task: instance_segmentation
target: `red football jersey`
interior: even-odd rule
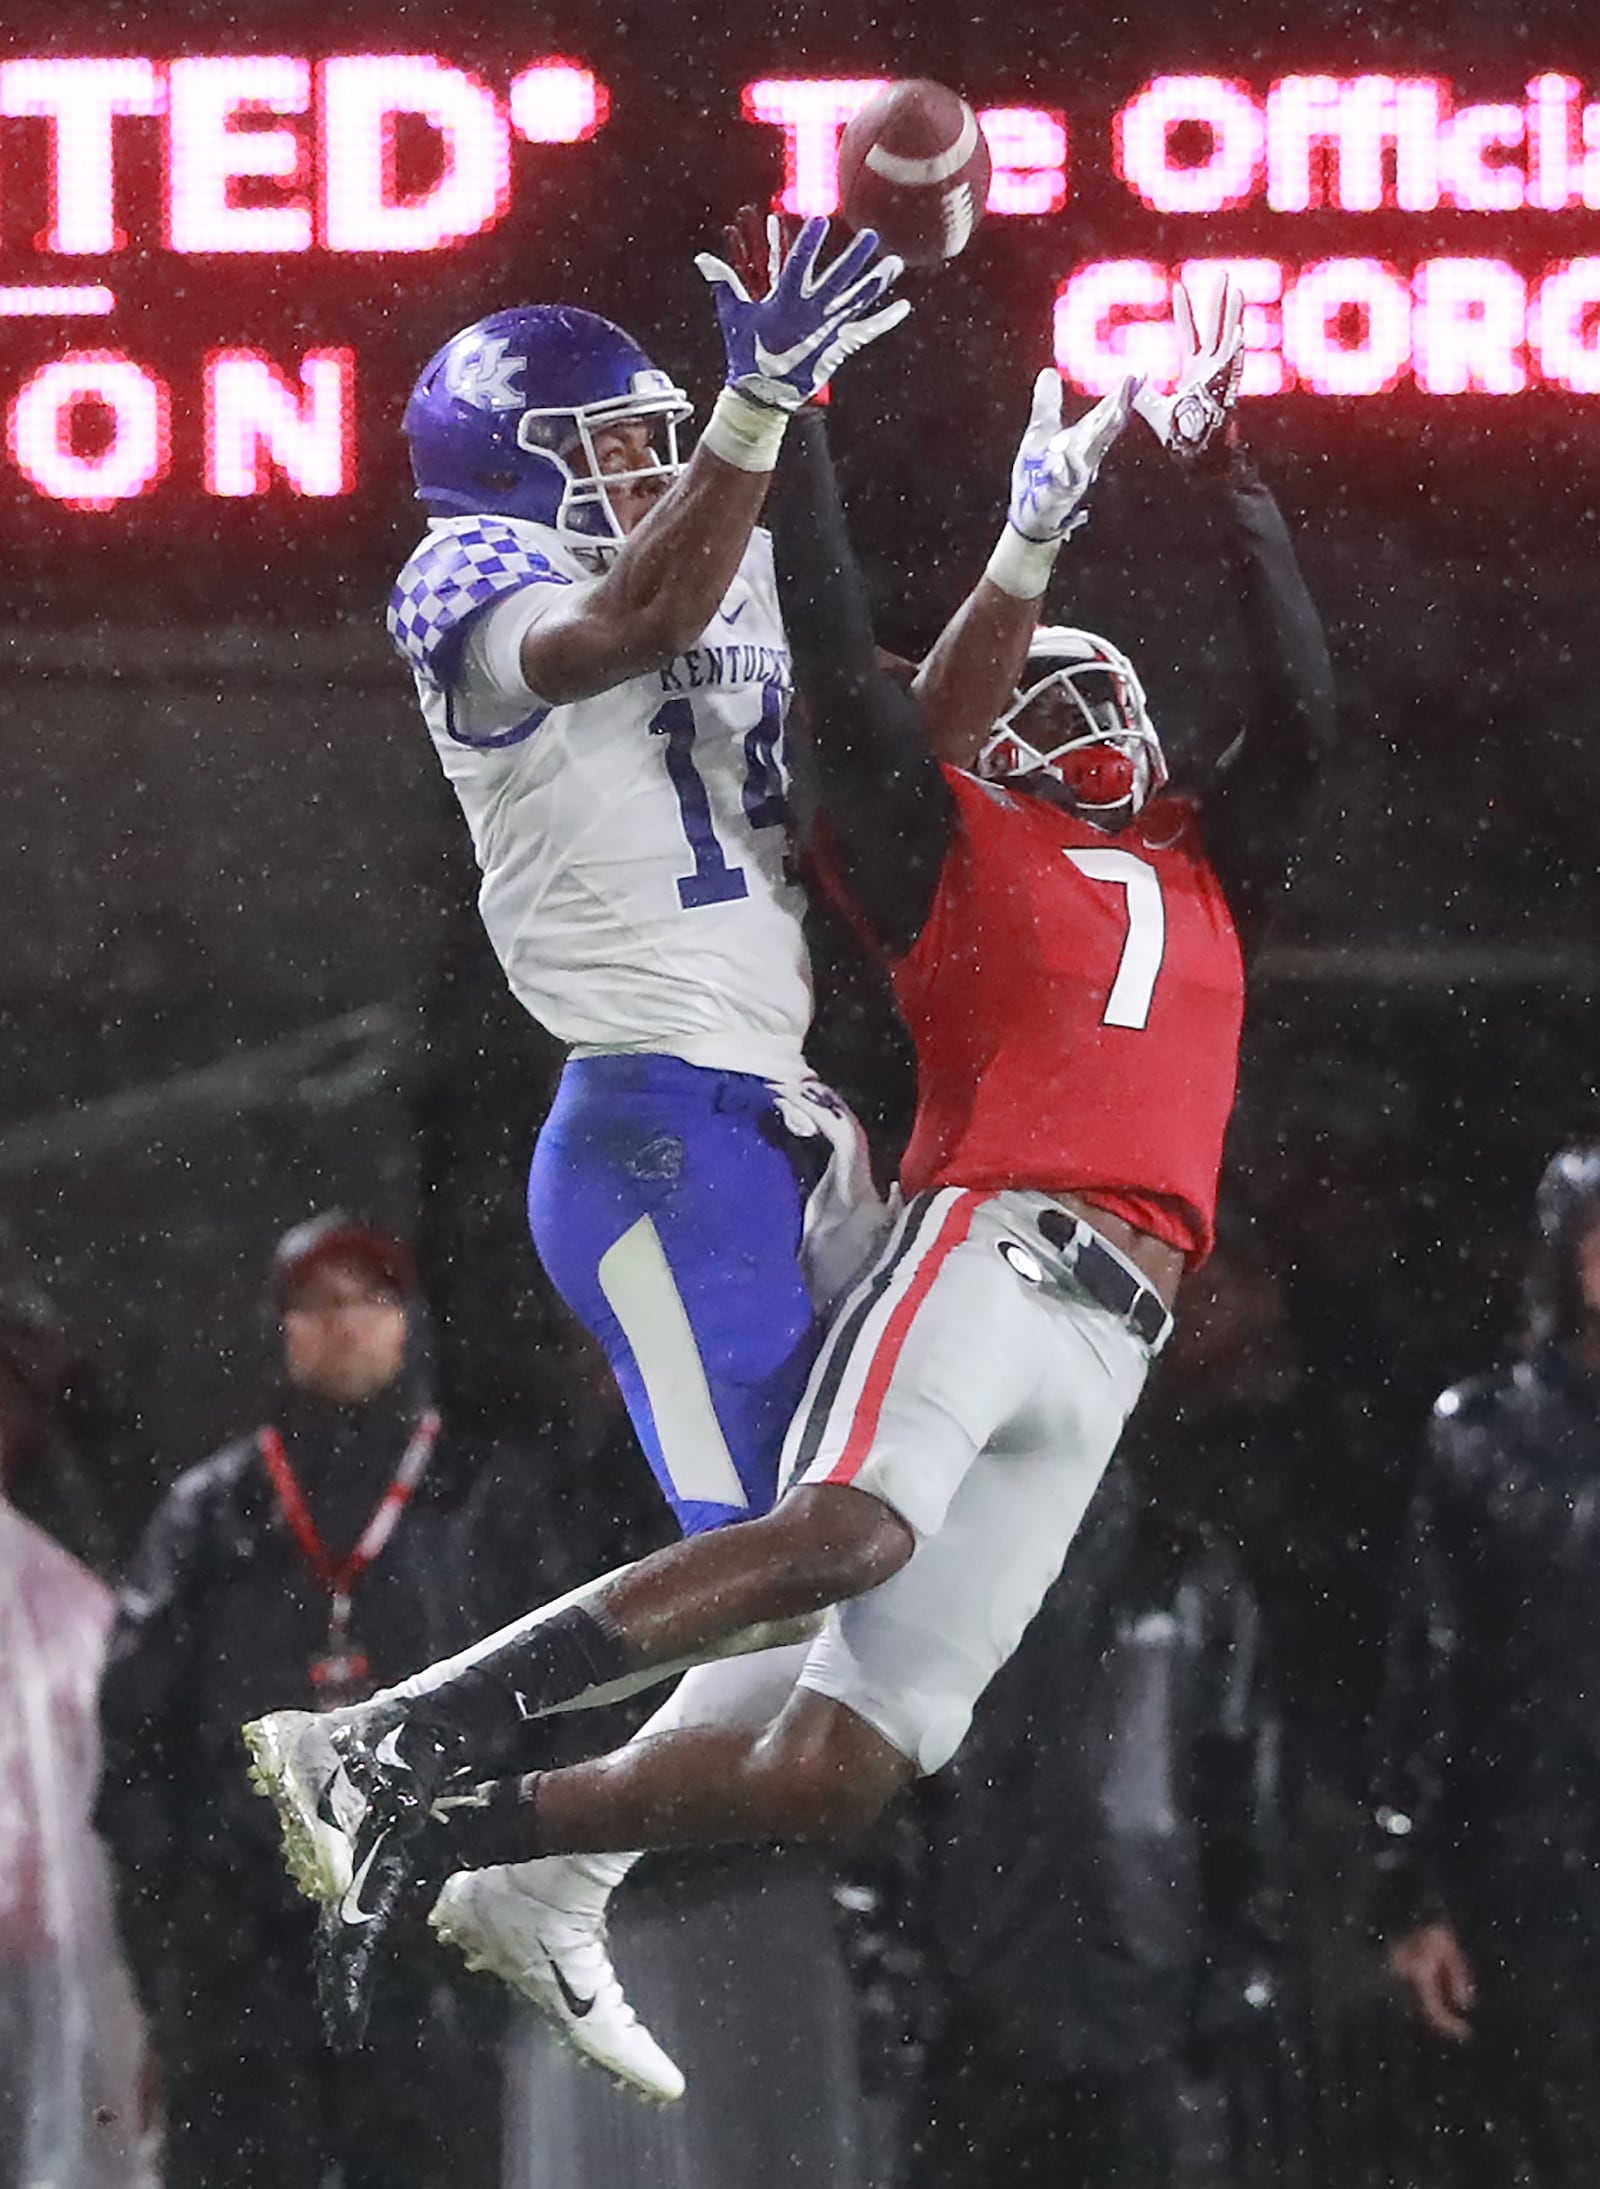
[[[918,1112],[900,1176],[908,1194],[950,1184],[976,1188],[1028,1187],[1081,1194],[1200,1261],[1211,1247],[1223,1140],[1234,1099],[1243,1008],[1243,967],[1234,925],[1187,800],[1159,797],[1122,833],[1108,836],[1047,801],[945,769],[960,813],[928,921],[913,950],[890,966],[897,996],[920,1062]]]

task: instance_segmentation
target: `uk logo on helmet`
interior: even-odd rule
[[[497,411],[522,408],[524,397],[515,383],[524,368],[525,358],[508,356],[509,342],[503,338],[488,338],[462,345],[448,360],[443,378],[449,394],[478,408]]]
[[[620,327],[594,314],[565,304],[510,307],[462,330],[429,359],[414,389],[403,420],[419,497],[432,517],[496,514],[552,527],[575,552],[597,563],[615,551],[623,538],[609,494],[641,478],[668,485],[682,470],[676,428],[693,413],[687,396]],[[594,436],[606,429],[638,424],[649,430],[648,450],[630,449],[632,469],[620,473],[602,461]]]

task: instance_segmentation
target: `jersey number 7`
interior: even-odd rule
[[[1130,852],[1111,848],[1068,849],[1064,855],[1088,878],[1114,884],[1124,891],[1128,926],[1120,961],[1102,1017],[1103,1024],[1139,1029],[1146,1027],[1155,985],[1164,954],[1166,934],[1165,908],[1160,878],[1153,866]]]

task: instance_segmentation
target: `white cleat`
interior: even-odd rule
[[[603,2069],[623,2088],[650,2103],[667,2104],[680,2099],[686,2086],[682,2073],[641,2023],[626,1999],[609,1956],[605,1923],[609,1887],[585,1874],[581,1858],[549,1857],[517,1865],[456,1874],[443,1886],[428,1921],[439,1937],[462,1952],[469,1968],[493,1973],[537,2007],[571,2047]]]
[[[252,1759],[249,1776],[256,1789],[276,1804],[283,1833],[285,1860],[296,1886],[309,1899],[325,1903],[339,1901],[352,1883],[352,1842],[366,1802],[350,1781],[332,1735],[358,1715],[353,1709],[318,1713],[284,1709],[247,1724],[242,1734]]]

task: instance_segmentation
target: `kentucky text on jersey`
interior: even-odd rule
[[[481,870],[480,915],[514,993],[537,1020],[578,1053],[661,1053],[700,1066],[787,1080],[804,1076],[802,1046],[811,1012],[810,970],[801,932],[802,897],[788,869],[790,819],[783,735],[793,681],[766,533],[757,532],[701,641],[666,664],[574,704],[548,705],[522,679],[521,642],[540,620],[598,581],[554,530],[521,518],[483,515],[437,520],[400,575],[390,606],[390,634],[415,675],[418,699],[440,762],[460,801]]]
[[[792,690],[792,671],[788,651],[770,646],[745,644],[701,646],[676,657],[659,672],[662,691],[679,692],[745,684],[769,684]]]

